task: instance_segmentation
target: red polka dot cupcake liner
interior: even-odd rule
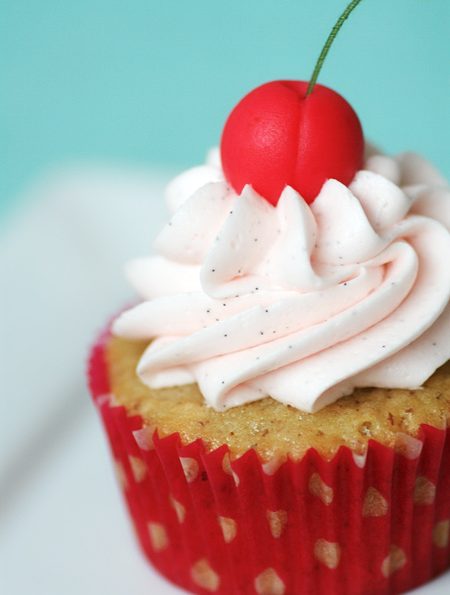
[[[140,416],[130,416],[124,407],[115,405],[110,390],[104,354],[105,336],[93,349],[90,362],[90,388],[109,439],[116,472],[143,552],[155,568],[172,582],[193,593],[233,595],[379,595],[405,592],[431,579],[450,566],[450,433],[445,430],[423,425],[418,439],[400,434],[394,449],[371,440],[365,456],[355,455],[348,447],[342,447],[331,461],[325,460],[312,448],[299,460],[261,462],[253,449],[232,461],[226,445],[210,453],[201,439],[184,446],[178,434],[161,438],[157,431],[145,426]]]

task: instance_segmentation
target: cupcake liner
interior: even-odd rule
[[[394,449],[370,440],[365,456],[356,455],[347,447],[341,447],[332,460],[325,460],[312,448],[299,460],[274,460],[263,464],[253,449],[232,462],[226,445],[210,453],[201,439],[184,446],[178,434],[160,438],[155,428],[146,427],[141,417],[128,415],[124,407],[116,404],[110,390],[104,352],[106,332],[92,351],[89,374],[91,391],[108,435],[117,475],[142,549],[152,564],[172,582],[194,593],[281,595],[379,595],[404,592],[429,580],[450,566],[450,432],[423,425],[417,438],[399,434]]]

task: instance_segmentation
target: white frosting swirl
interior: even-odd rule
[[[373,154],[348,188],[333,179],[327,181],[315,201],[309,207],[294,189],[286,186],[275,208],[247,186],[239,197],[225,183],[215,153],[208,164],[185,172],[169,185],[167,198],[174,215],[155,241],[156,256],[132,261],[128,267],[129,280],[145,301],[122,314],[114,323],[113,333],[131,339],[152,340],[138,364],[138,375],[150,388],[197,382],[208,404],[220,410],[269,396],[305,411],[314,412],[358,387],[418,388],[450,355],[450,194],[444,179],[427,163],[416,155],[407,154],[394,158]]]

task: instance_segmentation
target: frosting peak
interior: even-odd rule
[[[169,184],[167,200],[174,214],[155,241],[156,256],[133,261],[126,269],[131,283],[145,301],[118,317],[112,331],[126,338],[152,340],[138,365],[138,374],[148,386],[158,387],[197,382],[208,404],[220,410],[269,396],[311,413],[360,386],[417,388],[450,356],[450,310],[450,269],[446,264],[450,253],[450,194],[435,171],[417,156],[392,159],[378,154],[370,157],[348,188],[335,180],[328,180],[310,207],[295,190],[286,186],[275,208],[247,185],[239,197],[227,186],[214,153],[208,165],[187,171]]]

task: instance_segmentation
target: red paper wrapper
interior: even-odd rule
[[[370,441],[366,456],[356,456],[348,447],[342,447],[331,461],[324,460],[313,448],[299,461],[270,462],[263,464],[253,449],[231,462],[226,445],[210,453],[201,439],[184,446],[178,434],[163,438],[145,426],[140,416],[129,416],[124,407],[115,405],[110,390],[104,350],[107,333],[93,349],[90,362],[90,388],[108,434],[117,473],[141,546],[150,562],[172,582],[193,593],[233,595],[380,595],[405,592],[431,579],[450,566],[450,432],[423,425],[418,439],[399,434],[395,449]]]

